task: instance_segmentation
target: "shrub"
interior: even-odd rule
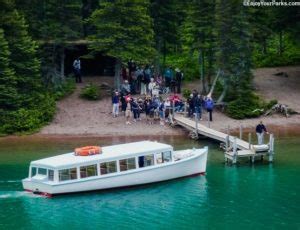
[[[236,99],[228,103],[228,105],[226,109],[226,113],[231,117],[235,119],[240,119],[257,117],[261,115],[264,111],[264,107],[263,104],[258,96],[250,92],[249,93],[245,93]]]
[[[264,108],[267,110],[272,108],[272,107],[278,103],[279,102],[275,99],[272,100],[265,104]]]
[[[92,100],[96,100],[100,99],[100,88],[92,84],[89,84],[85,86],[82,90],[80,96],[81,97],[85,99]]]
[[[55,100],[59,100],[63,98],[68,95],[72,94],[74,91],[76,87],[75,82],[73,78],[68,78],[58,87],[54,90],[53,95],[55,99]]]
[[[0,129],[0,133],[11,134],[15,133],[32,132],[39,129],[43,125],[52,120],[55,112],[55,102],[52,96],[47,95],[39,95],[39,99],[44,102],[37,104],[31,108],[21,108],[17,110],[11,111],[0,111],[0,117],[1,123],[4,124]]]

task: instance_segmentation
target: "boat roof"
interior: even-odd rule
[[[73,152],[55,156],[34,161],[31,162],[31,165],[44,167],[51,168],[68,168],[80,165],[86,165],[86,163],[91,163],[99,161],[106,161],[125,158],[130,156],[134,156],[140,154],[152,152],[154,153],[158,151],[164,151],[172,149],[172,146],[167,144],[157,142],[149,141],[142,141],[136,142],[102,147],[102,152],[103,153],[89,156],[75,156]]]

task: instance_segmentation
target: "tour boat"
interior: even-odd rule
[[[138,142],[101,147],[85,147],[81,149],[77,149],[73,152],[34,161],[30,162],[29,174],[28,178],[22,180],[23,186],[25,190],[38,194],[49,196],[68,193],[72,193],[133,186],[169,180],[177,178],[201,174],[205,174],[207,160],[208,148],[190,149],[174,151],[172,146],[167,144],[149,141],[141,141]]]

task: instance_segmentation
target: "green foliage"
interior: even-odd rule
[[[89,84],[85,86],[82,90],[80,96],[82,98],[90,100],[99,100],[100,98],[100,88],[98,86],[91,84]]]
[[[194,56],[190,58],[189,58],[185,55],[167,55],[166,58],[166,66],[171,66],[173,69],[178,68],[184,73],[184,80],[192,80],[198,78],[199,78],[199,67],[197,59],[198,58]]]
[[[19,100],[16,88],[16,78],[15,74],[13,70],[10,66],[10,58],[9,60],[10,54],[8,44],[4,37],[4,33],[2,29],[0,29],[0,51],[1,49],[0,58],[0,103],[3,108],[8,109],[12,109],[18,107],[19,101]]]
[[[61,44],[71,40],[77,39],[82,37],[82,15],[81,17],[82,1],[80,0],[66,0],[62,1],[56,0],[49,0],[45,1],[35,0],[30,0],[30,2],[21,0],[16,0],[16,6],[20,12],[22,12],[29,24],[29,30],[33,38],[45,41],[50,41],[56,44]]]
[[[235,100],[232,101],[228,103],[228,105],[226,109],[226,113],[231,117],[235,119],[240,119],[257,117],[261,115],[264,111],[263,104],[259,97],[251,92],[249,92],[243,94]]]
[[[0,65],[4,70],[0,79],[1,85],[0,102],[1,100],[0,121],[0,133],[11,133],[36,130],[51,119],[55,111],[55,105],[53,97],[43,88],[40,73],[40,62],[37,56],[37,45],[31,38],[28,33],[27,26],[23,16],[20,15],[11,2],[5,1],[0,1],[0,27],[3,31],[0,29],[0,44],[1,48]]]
[[[215,1],[209,0],[203,0],[201,1],[191,1],[188,5],[186,11],[186,17],[181,29],[183,36],[180,38],[183,42],[183,47],[186,52],[187,56],[187,60],[186,64],[190,65],[194,70],[194,74],[199,73],[195,76],[201,77],[202,91],[207,91],[205,82],[205,74],[211,75],[213,71],[213,65],[212,63],[215,58],[215,52],[214,48],[216,45],[216,28],[214,27],[215,21]]]
[[[173,50],[179,48],[180,50],[180,40],[182,36],[181,32],[179,29],[184,19],[185,15],[185,2],[181,1],[167,0],[161,1],[163,0],[151,0],[150,9],[150,13],[153,19],[153,23],[155,44],[157,52],[156,66],[158,69],[161,67],[160,63],[163,63],[162,68],[166,67],[166,59],[167,55],[172,54]]]
[[[28,132],[32,132],[38,130],[42,126],[51,121],[55,113],[55,102],[52,96],[48,95],[40,95],[40,99],[46,103],[40,105],[29,108],[30,109],[24,108],[20,108],[16,110],[10,111],[6,111],[0,110],[0,119],[2,124],[3,124],[0,128],[0,134],[8,134]]]
[[[151,61],[154,55],[153,36],[152,21],[148,11],[149,1],[141,0],[120,0],[110,1],[106,0],[104,1],[100,1],[100,8],[94,11],[89,21],[95,28],[96,31],[94,35],[89,36],[90,42],[90,48],[95,51],[100,51],[109,56],[114,57],[119,60],[125,60],[134,59],[135,61],[145,63]]]
[[[259,48],[256,49],[253,55],[253,60],[256,67],[274,67],[279,66],[298,65],[300,62],[300,47],[290,41],[286,44],[284,52],[280,56],[277,51],[277,49],[273,46],[275,46],[273,42],[272,42],[268,48],[268,53],[264,54],[257,49]]]
[[[191,91],[190,89],[183,89],[183,97],[187,99],[190,97]]]
[[[55,100],[59,100],[73,93],[76,87],[75,83],[74,78],[67,78],[64,82],[53,89],[53,96]]]
[[[274,100],[270,100],[269,102],[264,105],[266,106],[264,106],[266,110],[270,109],[279,102],[275,99]]]

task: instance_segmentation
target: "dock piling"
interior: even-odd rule
[[[236,137],[234,137],[233,148],[233,162],[231,163],[236,164],[237,160],[237,141]]]
[[[198,124],[199,120],[198,122],[198,117],[196,114],[195,119],[196,122],[195,123],[195,128],[196,138],[198,138]]]
[[[251,142],[252,136],[251,138],[251,133],[249,133],[248,136],[249,149],[251,149]]]
[[[243,128],[241,123],[240,125],[240,130],[238,131],[240,131],[239,135],[240,133],[239,138],[242,139],[243,135]]]
[[[270,134],[269,149],[269,162],[272,162],[273,161],[274,147],[274,135],[272,134]]]
[[[229,145],[230,147],[229,142],[229,135],[227,135],[225,141],[225,151],[226,153],[229,149]]]

